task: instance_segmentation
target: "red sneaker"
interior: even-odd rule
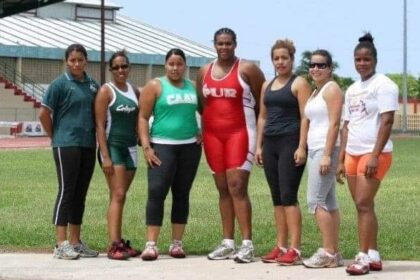
[[[276,245],[270,252],[265,255],[261,257],[262,262],[267,263],[274,263],[276,262],[276,258],[278,258],[285,253]]]
[[[129,255],[131,257],[136,257],[140,255],[141,253],[141,251],[135,249],[130,246],[130,240],[126,240],[126,241],[123,239],[121,239],[121,241],[123,244],[126,251]]]
[[[109,259],[116,260],[127,260],[130,256],[125,249],[123,244],[120,240],[120,242],[113,242],[111,246],[108,251],[107,256]]]
[[[373,271],[381,271],[383,267],[382,268],[382,263],[379,259],[379,261],[370,261],[369,264],[369,269]]]
[[[289,266],[294,265],[298,265],[302,264],[302,259],[300,255],[297,250],[293,249],[294,248],[289,248],[286,253],[283,254],[274,260],[281,265]]]

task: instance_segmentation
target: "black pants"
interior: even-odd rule
[[[295,166],[294,154],[299,144],[299,134],[291,134],[293,135],[275,136],[264,136],[263,145],[263,162],[265,175],[270,188],[273,204],[275,206],[287,206],[294,205],[298,203],[297,195],[302,175],[304,171],[305,165]]]
[[[191,187],[197,171],[201,156],[202,150],[200,145],[195,143],[191,144],[172,145],[160,144],[153,144],[153,148],[156,154],[160,159],[163,164],[148,169],[148,196],[146,210],[146,225],[161,226],[162,224],[164,209],[164,202],[170,188],[172,193],[172,200],[171,223],[180,224],[186,224],[188,219],[189,211],[189,198]]]
[[[54,209],[53,218],[53,224],[62,226],[66,226],[69,224],[78,225],[82,224],[82,220],[85,207],[85,200],[95,165],[95,148],[67,147],[60,147],[56,148],[53,148],[53,154],[56,166],[58,181],[58,192]]]

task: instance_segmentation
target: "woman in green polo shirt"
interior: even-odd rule
[[[53,215],[53,222],[56,227],[56,245],[54,249],[54,257],[61,259],[76,259],[80,257],[96,257],[99,253],[87,247],[80,239],[81,225],[85,207],[85,200],[95,164],[95,155],[96,143],[93,104],[96,93],[99,87],[98,83],[85,73],[87,62],[87,51],[81,44],[71,44],[65,52],[65,62],[68,70],[51,83],[43,99],[39,117],[41,124],[51,140],[58,179],[58,192]]]
[[[172,49],[166,54],[165,65],[166,74],[147,83],[143,89],[140,98],[139,135],[143,146],[144,156],[149,166],[148,171],[148,196],[146,209],[147,241],[146,246],[141,256],[143,260],[154,260],[158,258],[157,242],[163,218],[164,200],[171,189],[173,202],[171,212],[172,234],[172,243],[169,249],[169,255],[176,258],[184,258],[185,254],[182,244],[182,239],[189,212],[189,196],[193,181],[195,177],[201,155],[201,139],[196,118],[197,106],[197,95],[195,87],[191,81],[183,77],[186,69],[186,60],[184,52],[179,49]],[[153,114],[153,121],[150,129],[149,125],[149,119]]]

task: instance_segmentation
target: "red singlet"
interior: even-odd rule
[[[239,73],[239,66],[240,60],[238,59],[234,64],[231,70],[224,77],[217,79],[213,77],[212,73],[214,61],[210,66],[203,79],[203,101],[204,105],[202,117],[203,131],[203,141],[204,149],[207,160],[212,172],[217,173],[225,172],[228,169],[233,169],[238,168],[250,171],[254,158],[256,143],[256,119],[254,107],[256,102],[250,90],[249,85],[244,82]]]

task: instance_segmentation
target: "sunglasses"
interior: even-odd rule
[[[313,68],[317,67],[319,69],[325,69],[329,66],[328,65],[327,63],[310,63],[309,66],[309,68],[313,69]]]
[[[118,69],[126,70],[130,67],[129,66],[128,64],[124,64],[122,65],[118,65],[111,67],[111,70],[116,71],[120,70]]]

